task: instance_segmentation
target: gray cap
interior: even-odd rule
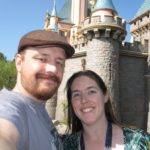
[[[33,31],[32,31],[24,35],[21,39],[19,43],[18,49],[18,53],[27,47],[32,46],[32,47],[43,46],[55,46],[63,48],[66,54],[67,59],[68,58],[72,57],[72,55],[73,55],[75,51],[73,47],[67,42],[66,38],[62,36],[57,33],[51,31],[45,30],[35,30]]]

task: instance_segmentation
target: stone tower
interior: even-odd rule
[[[86,69],[91,69],[96,72],[102,77],[106,84],[109,90],[112,101],[113,104],[117,115],[119,114],[119,85],[118,81],[119,77],[118,69],[119,61],[119,47],[122,41],[125,37],[126,33],[125,25],[126,25],[124,20],[117,15],[117,12],[112,2],[112,0],[97,0],[91,14],[91,17],[85,19],[79,32],[81,33],[80,37],[82,37],[86,43],[88,47],[86,55]]]

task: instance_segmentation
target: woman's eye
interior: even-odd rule
[[[95,94],[97,92],[95,90],[91,90],[87,93],[91,94]]]
[[[80,94],[78,93],[73,93],[72,96],[72,98],[75,98],[80,96]]]

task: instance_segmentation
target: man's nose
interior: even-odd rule
[[[53,64],[46,64],[45,68],[46,72],[50,72],[55,73],[57,72],[57,69],[55,65]]]

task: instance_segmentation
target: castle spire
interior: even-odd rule
[[[98,9],[109,9],[115,12],[116,12],[117,15],[117,12],[115,7],[112,1],[113,0],[97,0],[96,5],[95,3],[94,11]]]
[[[58,25],[58,19],[56,7],[56,0],[54,0],[54,5],[51,15],[50,22],[50,26],[49,24],[48,29],[54,31],[55,32],[59,32]]]
[[[51,16],[57,16],[56,4],[56,0],[54,0],[54,5]]]

